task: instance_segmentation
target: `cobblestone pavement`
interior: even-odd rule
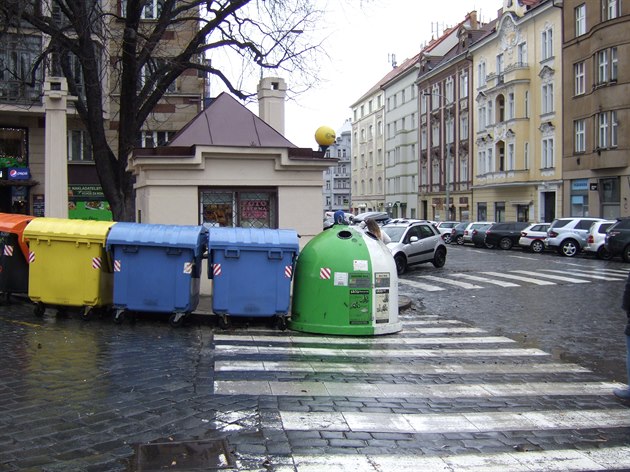
[[[606,470],[630,468],[630,408],[617,402],[610,393],[615,384],[579,365],[556,360],[546,352],[443,315],[433,315],[414,305],[400,314],[405,328],[401,333],[373,338],[330,337],[278,331],[261,321],[235,323],[231,329],[223,332],[206,319],[195,319],[182,328],[172,329],[164,319],[141,318],[136,324],[115,325],[110,319],[80,320],[78,316],[57,317],[49,311],[43,319],[35,318],[28,304],[0,308],[0,343],[4,350],[0,366],[0,471],[59,471],[206,470],[210,467],[248,471],[294,471],[557,470]]]

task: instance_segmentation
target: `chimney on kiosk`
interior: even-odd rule
[[[257,93],[259,105],[259,117],[281,134],[284,135],[285,129],[285,102],[287,86],[284,80],[276,77],[266,77],[261,79],[258,85],[258,89]]]

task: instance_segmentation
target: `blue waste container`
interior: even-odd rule
[[[187,226],[129,223],[116,223],[107,237],[106,248],[110,252],[114,270],[113,301],[116,322],[122,322],[125,312],[140,312],[171,313],[170,324],[175,327],[181,324],[185,316],[195,310],[199,301],[201,262],[205,252],[207,239],[207,230],[202,226]]]
[[[220,316],[220,324],[226,328],[228,324],[228,316],[247,317],[278,317],[280,327],[284,330],[289,310],[291,283],[295,261],[299,251],[298,236],[294,230],[282,229],[236,228],[213,228],[208,231],[208,275],[213,281],[213,292],[212,307],[215,314]]]

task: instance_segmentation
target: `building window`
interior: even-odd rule
[[[478,221],[487,221],[487,203],[485,202],[478,202],[477,205],[477,217]]]
[[[142,131],[140,134],[139,141],[138,143],[139,147],[150,148],[166,145],[169,141],[176,133],[173,131]]]
[[[517,221],[520,222],[528,222],[529,220],[529,205],[524,205],[518,204],[517,207]]]
[[[501,222],[505,221],[505,202],[495,202],[495,221],[497,222]]]
[[[425,114],[427,111],[427,95],[424,94],[427,92],[423,92],[420,99],[421,111],[422,114]]]
[[[478,171],[478,175],[484,175],[486,172],[486,162],[485,151],[479,151],[478,154],[478,166],[477,164]]]
[[[431,110],[435,110],[439,108],[440,104],[440,89],[438,84],[434,84],[432,87],[431,104]]]
[[[523,155],[524,159],[523,163],[524,165],[524,169],[527,170],[530,168],[529,155],[529,144],[530,143],[526,142],[524,144],[524,153]]]
[[[586,33],[586,4],[581,4],[575,8],[575,37],[580,36]]]
[[[422,150],[426,150],[427,148],[427,131],[426,127],[422,127],[421,130],[421,148]]]
[[[68,161],[93,161],[92,147],[89,135],[85,130],[68,130]]]
[[[43,68],[41,63],[34,72],[33,69],[42,50],[41,37],[3,33],[0,37],[0,102],[40,102],[40,97],[42,85]],[[33,83],[33,72],[35,80]]]
[[[493,148],[488,148],[486,152],[486,172],[491,172],[495,168],[494,163],[494,157]]]
[[[151,20],[158,19],[162,11],[163,5],[165,0],[147,0],[146,4],[141,13],[141,19],[146,19]],[[127,2],[126,0],[120,0],[120,9],[121,16],[126,16]]]
[[[583,61],[578,63],[574,64],[574,95],[581,95],[585,93],[585,65]]]
[[[373,109],[373,101],[371,100],[369,100],[368,105],[368,112],[371,113],[372,113]]]
[[[277,228],[277,191],[270,189],[200,189],[200,222],[210,226],[223,227],[270,228]]]
[[[432,142],[432,147],[438,146],[440,143],[440,124],[435,122],[432,126],[432,138],[431,136]]]
[[[486,84],[486,65],[484,61],[481,61],[478,65],[478,82],[480,87],[485,86]]]
[[[492,101],[488,101],[487,106],[487,111],[486,126],[492,125],[495,121],[494,110],[493,102]]]
[[[554,167],[554,140],[553,136],[548,138],[543,138],[542,143],[541,168],[545,169]]]
[[[549,28],[541,32],[541,55],[543,60],[549,59],[549,58],[553,57],[553,28]]]
[[[604,21],[616,18],[619,16],[620,12],[619,4],[619,0],[602,0],[602,20]]]
[[[529,118],[529,91],[525,91],[524,96],[524,104],[525,118]]]
[[[611,111],[611,118],[610,122],[611,128],[611,136],[610,143],[611,147],[617,147],[618,145],[618,130],[617,111]]]
[[[522,67],[526,66],[528,62],[527,59],[527,42],[523,42],[518,45],[517,49],[518,59],[518,65]]]
[[[155,89],[155,82],[159,79],[162,74],[162,71],[167,65],[168,58],[153,58],[148,60],[146,64],[142,66],[139,82],[139,87],[143,88],[150,80],[152,89]],[[165,92],[168,93],[173,93],[177,91],[176,84],[176,80],[170,83]]]
[[[468,97],[468,73],[467,71],[463,71],[460,76],[460,98],[463,98]]]
[[[28,167],[28,136],[27,129],[14,127],[0,127],[0,168],[13,167]]]
[[[496,74],[498,75],[503,73],[504,69],[504,58],[503,54],[498,54],[496,57]]]
[[[468,116],[466,115],[461,115],[460,118],[460,127],[459,131],[460,135],[460,140],[467,140],[469,136],[468,120]]]
[[[598,77],[598,84],[606,83],[608,80],[608,50],[602,50],[597,53]]]
[[[507,115],[507,119],[510,120],[515,118],[515,96],[514,92],[513,92],[508,93]]]
[[[583,119],[574,121],[574,153],[581,153],[585,152],[586,148],[585,137],[586,133],[585,132],[585,121],[586,120]]]
[[[445,82],[445,91],[446,103],[452,103],[454,100],[454,82],[452,77],[448,77]]]
[[[510,171],[515,169],[515,147],[514,143],[508,143],[507,148],[507,168],[506,170]]]
[[[570,216],[578,217],[585,216],[589,216],[588,203],[589,205],[588,197],[589,187],[589,183],[588,179],[576,179],[571,181],[571,195],[570,193],[571,211]]]
[[[608,148],[608,113],[600,113],[598,116],[598,148]]]
[[[611,81],[615,81],[617,80],[618,68],[617,47],[612,47],[610,51],[610,79]]]
[[[549,83],[550,84],[542,84],[542,91],[541,95],[542,101],[542,114],[552,113],[554,110],[553,84]]]

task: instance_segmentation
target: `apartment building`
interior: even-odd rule
[[[562,59],[561,52],[562,10],[551,0],[531,0],[527,2],[504,0],[502,12],[497,22],[495,31],[472,46],[475,97],[473,154],[476,158],[473,168],[474,219],[501,221],[551,221],[562,214],[562,163],[560,150],[562,127]]]
[[[439,46],[425,49],[420,55],[416,83],[419,90],[418,102],[420,111],[419,130],[420,139],[419,156],[420,177],[418,198],[421,218],[440,221],[453,220],[469,220],[471,216],[472,196],[472,160],[470,156],[472,132],[471,126],[473,101],[472,86],[472,62],[469,52],[470,46],[488,33],[490,26],[479,24],[474,10],[459,24],[445,33],[442,37]]]
[[[350,120],[346,120],[340,129],[336,133],[336,140],[326,151],[326,158],[335,157],[338,161],[335,165],[330,167],[323,172],[323,179],[324,183],[322,193],[323,205],[324,211],[333,212],[338,210],[349,211],[351,199],[351,143],[352,125]]]
[[[630,156],[627,151],[630,146],[630,136],[624,131],[630,119],[630,61],[630,5],[619,0],[564,0],[563,5],[564,32],[563,37],[563,108],[562,175],[565,182],[563,194],[563,211],[565,216],[599,216],[607,218],[630,216]]]
[[[44,217],[46,207],[51,207],[53,198],[67,199],[68,215],[75,218],[111,219],[96,172],[89,138],[79,118],[75,105],[76,99],[69,96],[67,82],[55,60],[41,62],[34,68],[37,59],[48,43],[46,35],[22,25],[19,33],[11,29],[0,37],[0,173],[0,211],[26,213]],[[198,76],[196,71],[185,71],[169,88],[144,124],[142,134],[136,138],[138,146],[153,146],[165,143],[201,110],[205,79]],[[121,53],[123,22],[112,16],[110,20],[110,37],[101,43],[102,82],[107,136],[112,149],[116,150],[119,121],[118,111],[120,99],[117,60]],[[192,19],[171,27],[156,51],[154,65],[180,51],[197,29],[197,21]],[[150,24],[161,9],[161,0],[150,0],[142,12],[142,20]],[[104,12],[123,16],[125,2],[111,2],[96,0]],[[77,82],[80,94],[86,93],[78,60],[71,58],[74,73],[72,79]],[[50,14],[60,22],[68,20],[54,8]],[[8,169],[19,169],[11,174]]]

